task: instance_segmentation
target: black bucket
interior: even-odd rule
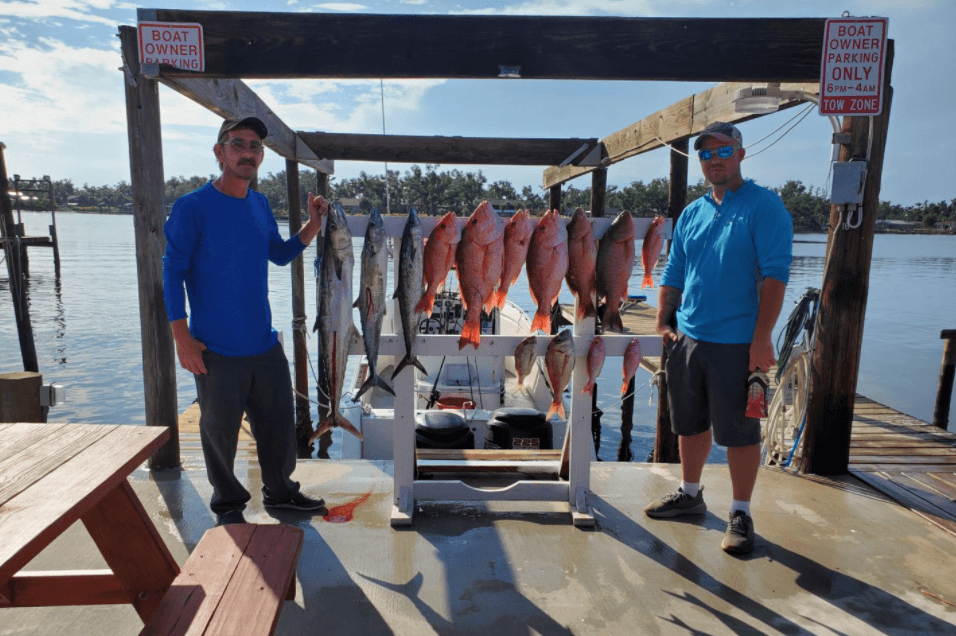
[[[441,410],[427,410],[416,416],[416,447],[422,449],[475,449],[474,435],[467,422],[461,415],[453,412]]]
[[[523,408],[503,408],[495,411],[488,423],[485,435],[484,448],[489,449],[524,450],[549,450],[553,448],[553,425],[545,419],[545,413],[535,409]]]

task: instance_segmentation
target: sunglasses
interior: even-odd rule
[[[720,158],[725,159],[732,157],[736,150],[734,146],[728,145],[720,147],[715,150],[702,150],[698,151],[699,160],[703,162],[710,161],[715,155]]]
[[[258,152],[262,151],[264,147],[262,143],[257,141],[252,141],[248,143],[241,139],[234,138],[227,141],[222,142],[222,145],[227,145],[238,151],[250,150],[254,152]]]

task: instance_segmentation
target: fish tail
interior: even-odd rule
[[[494,305],[500,309],[504,309],[509,287],[501,287],[496,291],[495,296]]]
[[[654,282],[652,274],[650,272],[646,272],[643,277],[641,288],[649,287],[654,288]]]
[[[427,371],[417,357],[411,354],[407,354],[401,361],[393,372],[391,380],[394,380],[401,372],[404,368],[410,364],[418,369],[423,373],[427,374]],[[394,392],[392,392],[393,396]]]
[[[566,419],[566,415],[565,410],[563,405],[559,399],[552,400],[552,402],[548,411],[546,415],[546,420],[550,419],[552,415],[558,414],[562,419]]]
[[[578,301],[578,309],[577,314],[578,320],[596,316],[596,309],[593,301],[589,296],[582,301],[580,298]]]
[[[359,439],[364,441],[364,436],[344,415],[339,414],[335,421],[335,425],[350,433]]]
[[[620,397],[624,397],[627,394],[630,382],[634,376],[624,378],[621,390]]]
[[[532,333],[537,329],[541,329],[546,335],[550,333],[551,326],[550,313],[542,313],[539,311],[536,312],[531,325],[531,331]]]
[[[309,437],[308,443],[311,444],[317,439],[326,433],[331,430],[332,426],[331,419],[329,418],[324,419]]]
[[[422,296],[414,310],[416,314],[431,314],[435,299],[435,294],[428,291],[426,291]]]
[[[480,323],[476,322],[468,322],[466,321],[462,330],[459,341],[459,350],[461,350],[468,345],[472,345],[476,350],[479,346],[480,342]]]
[[[365,381],[362,386],[353,399],[353,403],[358,402],[360,397],[367,391],[373,387],[377,387],[395,396],[394,391],[381,376],[373,372],[369,376]]]
[[[593,396],[593,392],[595,385],[593,379],[589,379],[585,386],[582,389],[580,393],[582,394],[589,393]]]
[[[605,328],[623,334],[624,328],[619,309],[612,309],[610,303],[608,306],[608,311],[605,318],[606,322]]]

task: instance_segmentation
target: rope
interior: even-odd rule
[[[778,337],[777,346],[778,352],[778,369],[775,377],[779,383],[791,355],[791,351],[798,335],[805,329],[812,336],[818,307],[820,290],[815,288],[807,288],[788,318],[785,328]]]

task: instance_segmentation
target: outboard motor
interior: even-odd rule
[[[422,449],[475,449],[474,434],[465,419],[457,413],[444,410],[427,410],[416,416],[416,447]]]
[[[546,420],[544,413],[535,409],[525,408],[500,408],[493,413],[492,419],[488,421],[484,445],[484,449],[531,450],[549,450],[553,448],[553,431],[552,424]]]

